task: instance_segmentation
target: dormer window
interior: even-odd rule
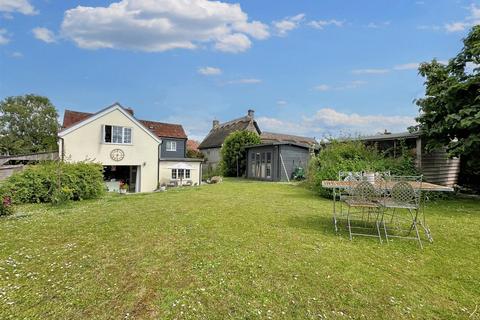
[[[122,144],[131,144],[132,138],[132,129],[127,127],[107,125],[104,125],[103,136],[103,142],[105,143]]]
[[[177,151],[177,145],[176,141],[166,141],[166,151]]]

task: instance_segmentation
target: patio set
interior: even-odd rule
[[[333,190],[333,220],[335,231],[339,232],[339,223],[344,220],[351,241],[354,236],[364,236],[378,238],[381,244],[383,242],[382,232],[387,243],[393,238],[400,238],[418,241],[419,247],[423,248],[419,230],[423,229],[429,241],[434,242],[425,218],[425,210],[426,192],[452,192],[452,188],[425,182],[422,176],[398,176],[392,175],[388,172],[339,172],[337,180],[330,180],[322,181],[322,187]]]

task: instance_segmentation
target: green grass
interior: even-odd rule
[[[158,193],[125,196],[111,195],[99,200],[68,204],[63,207],[40,205],[20,206],[15,216],[0,219],[0,319],[31,319],[61,318],[130,319],[158,318],[197,319],[224,319],[233,318],[262,319],[322,318],[333,319],[453,319],[479,319],[480,310],[480,202],[476,200],[441,200],[428,206],[427,215],[435,240],[434,244],[425,243],[424,251],[413,241],[398,240],[381,246],[374,238],[359,238],[349,241],[346,233],[334,234],[331,220],[331,203],[300,187],[291,185],[228,180],[221,184]]]

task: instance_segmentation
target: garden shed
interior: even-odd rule
[[[249,146],[246,147],[247,153],[247,166],[246,177],[250,179],[254,179],[270,181],[290,181],[296,168],[302,168],[306,171],[309,160],[314,150],[309,145],[287,142],[273,142]]]

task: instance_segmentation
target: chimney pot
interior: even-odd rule
[[[131,116],[134,116],[134,110],[131,108],[128,107],[124,108],[127,112],[131,114]]]
[[[219,125],[219,120],[213,120],[212,127],[214,129],[218,127]]]
[[[254,118],[254,115],[255,111],[251,109],[249,109],[247,114],[250,118]]]

